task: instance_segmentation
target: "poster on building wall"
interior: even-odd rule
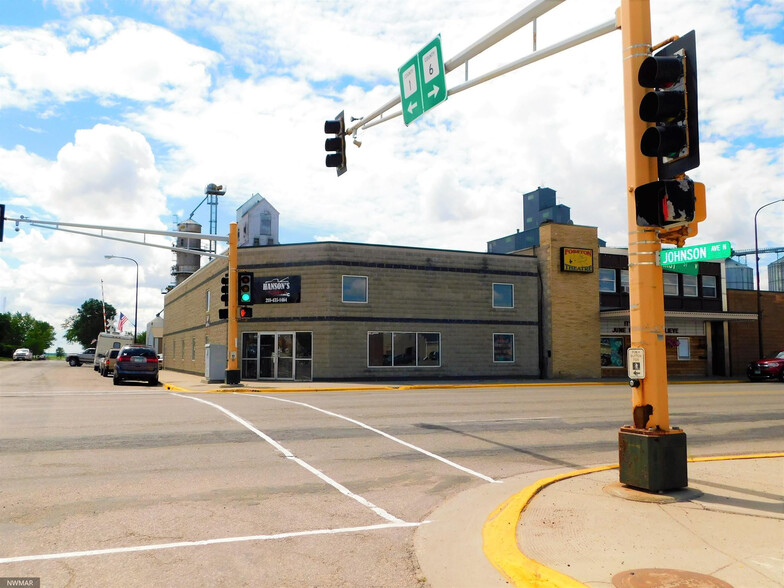
[[[300,276],[294,276],[272,277],[254,277],[254,291],[260,293],[258,299],[254,303],[266,304],[271,303],[300,303]]]
[[[593,250],[583,248],[565,247],[561,247],[561,271],[569,272],[593,273]]]

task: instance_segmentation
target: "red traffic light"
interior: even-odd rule
[[[239,317],[243,319],[252,318],[253,315],[251,307],[240,307],[239,310]]]

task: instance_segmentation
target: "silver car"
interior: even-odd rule
[[[159,361],[156,351],[149,347],[141,345],[129,345],[121,348],[114,365],[113,380],[114,385],[119,385],[122,381],[129,380],[142,380],[146,381],[151,385],[158,385],[158,379]]]
[[[20,348],[15,350],[12,357],[13,361],[17,361],[21,360],[26,361],[33,361],[33,354],[31,350],[26,348]]]

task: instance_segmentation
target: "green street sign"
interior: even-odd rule
[[[690,262],[686,263],[682,263],[670,265],[663,265],[663,268],[669,271],[695,276],[699,275],[699,263],[695,262]]]
[[[406,126],[433,107],[447,98],[446,85],[440,34],[398,69],[401,94],[401,103],[404,121]]]
[[[719,242],[687,247],[661,250],[660,255],[660,259],[662,266],[669,266],[679,264],[690,263],[727,258],[731,256],[731,245],[729,241]]]

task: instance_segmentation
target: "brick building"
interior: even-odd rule
[[[579,378],[626,377],[626,351],[630,345],[627,250],[600,247],[596,228],[569,224],[545,223],[539,227],[538,245],[508,254],[481,253],[331,242],[238,248],[238,270],[253,272],[256,295],[252,318],[239,321],[238,346],[242,379],[320,380],[341,379],[530,378]],[[724,263],[700,263],[697,275],[664,271],[665,332],[669,375],[676,377],[745,376],[745,365],[757,355],[756,292],[727,290]],[[170,291],[165,298],[163,351],[167,368],[205,375],[205,346],[225,350],[228,321],[219,319],[221,278],[227,270],[226,259],[215,259]],[[766,349],[784,349],[784,293],[763,292],[764,338]]]

